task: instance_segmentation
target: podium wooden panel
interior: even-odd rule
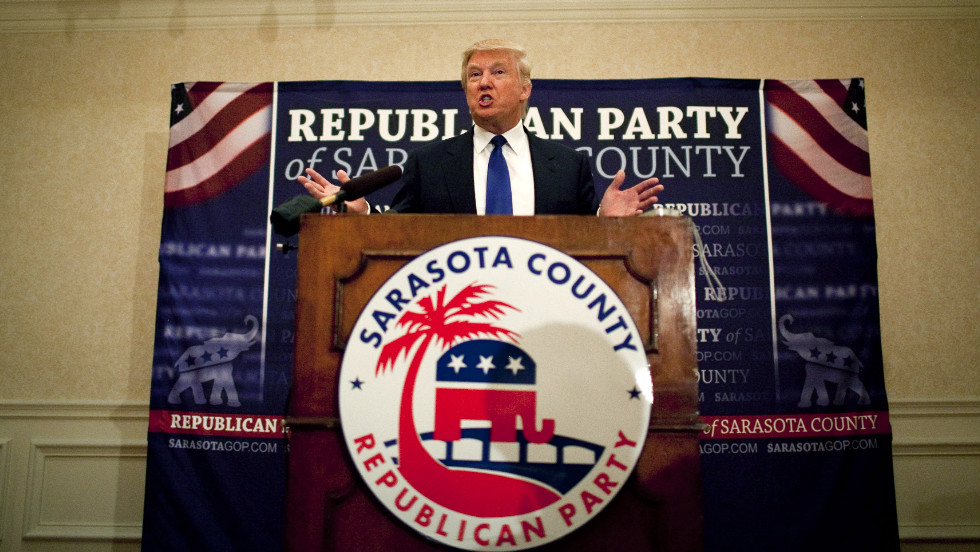
[[[592,269],[620,294],[644,338],[654,383],[655,398],[648,436],[638,464],[627,485],[601,513],[579,530],[538,550],[649,550],[694,551],[702,549],[698,403],[696,369],[696,322],[691,220],[683,217],[647,216],[616,219],[571,216],[481,217],[469,215],[306,215],[301,228],[298,255],[295,364],[287,423],[289,450],[286,525],[288,551],[414,551],[447,549],[418,535],[387,512],[360,479],[345,450],[338,418],[338,374],[345,343],[363,306],[387,278],[413,258],[438,245],[472,236],[499,235],[522,237],[560,249]]]

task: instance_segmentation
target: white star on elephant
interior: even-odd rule
[[[477,365],[477,368],[483,370],[485,375],[489,373],[489,370],[497,368],[496,367],[493,362],[493,356],[486,356],[480,355],[480,361]]]
[[[467,367],[464,359],[464,355],[451,355],[451,359],[447,366],[455,371],[457,375],[461,369],[465,369]]]
[[[506,367],[507,370],[511,370],[514,376],[516,376],[520,370],[521,371],[525,369],[522,364],[522,359],[519,357],[515,358],[515,357],[508,356],[509,361]]]

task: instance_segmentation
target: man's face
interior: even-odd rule
[[[500,134],[517,125],[522,117],[522,102],[530,96],[531,83],[522,84],[517,63],[512,53],[501,51],[478,51],[472,55],[467,65],[465,92],[468,106],[474,122],[479,126],[495,134]]]

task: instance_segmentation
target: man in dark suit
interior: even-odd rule
[[[628,216],[641,213],[657,201],[657,194],[663,189],[656,178],[645,180],[627,190],[620,189],[626,175],[620,170],[599,202],[596,198],[588,156],[562,145],[544,140],[528,133],[521,123],[531,91],[530,66],[521,46],[497,40],[474,43],[463,55],[462,82],[469,110],[475,125],[470,132],[419,148],[411,153],[405,163],[401,187],[390,206],[393,211],[411,213],[445,213],[478,214],[501,213],[521,215],[546,214],[598,214],[602,216]],[[311,169],[307,169],[308,177],[298,178],[313,196],[322,197],[336,192],[339,188]],[[347,203],[349,211],[366,213],[369,205],[363,199]],[[501,169],[506,174],[503,200],[490,181],[500,180]],[[349,179],[346,173],[338,170],[338,178],[342,184]]]
[[[397,212],[426,213],[478,213],[475,190],[473,185],[474,145],[474,133],[471,132],[417,149],[409,157],[403,169],[402,186],[392,202],[391,209]],[[527,138],[533,170],[533,214],[596,214],[598,206],[587,157],[571,149],[528,134]]]

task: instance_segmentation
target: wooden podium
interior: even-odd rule
[[[297,284],[295,363],[287,422],[289,453],[286,524],[287,551],[386,551],[447,550],[445,546],[427,540],[389,514],[360,479],[345,449],[338,416],[338,376],[345,345],[360,311],[384,281],[411,259],[438,245],[467,237],[497,235],[525,238],[559,249],[586,265],[617,291],[644,339],[655,389],[649,431],[640,459],[627,484],[606,508],[579,530],[539,550],[646,550],[701,551],[702,533],[696,350],[696,320],[691,220],[673,216],[645,216],[615,219],[576,216],[484,217],[469,215],[306,215],[300,231]]]

